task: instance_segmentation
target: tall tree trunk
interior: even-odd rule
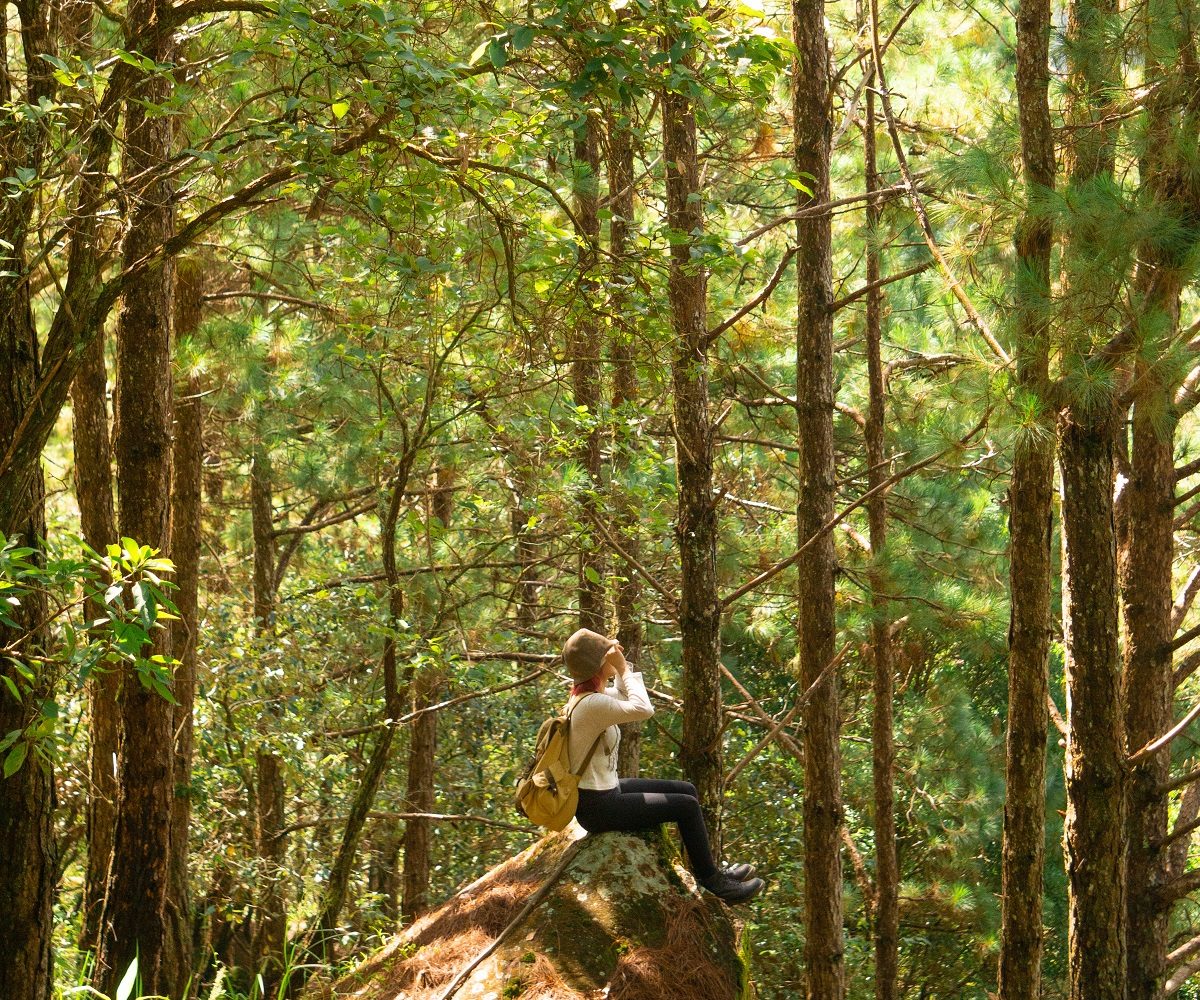
[[[1173,398],[1177,387],[1152,366],[1138,365],[1138,391],[1133,409],[1128,548],[1123,564],[1122,592],[1126,630],[1124,688],[1128,750],[1133,753],[1172,727],[1174,684],[1171,644],[1174,628],[1172,591],[1175,501],[1174,437],[1178,419]],[[1159,85],[1146,101],[1147,139],[1139,165],[1145,192],[1155,209],[1171,214],[1183,229],[1200,209],[1200,187],[1189,181],[1188,149],[1197,149],[1197,117],[1184,109],[1195,99],[1195,49],[1186,7],[1157,0],[1145,6],[1141,24],[1147,80]],[[1168,836],[1168,797],[1157,790],[1170,778],[1170,750],[1166,746],[1134,766],[1130,778],[1126,1000],[1156,1000],[1166,975],[1170,909],[1162,905],[1158,889],[1171,879],[1169,855],[1159,846]],[[1141,301],[1140,316],[1147,338],[1157,349],[1160,338],[1172,342],[1179,333],[1181,277],[1186,271],[1187,246],[1156,233],[1141,246],[1135,282]]]
[[[184,984],[168,981],[165,928],[173,793],[173,706],[127,669],[121,683],[121,747],[118,778],[120,790],[111,880],[105,910],[100,970],[104,990],[109,992],[136,956],[144,992],[177,994]],[[158,262],[126,285],[117,330],[116,428],[115,438],[120,533],[141,543],[167,551],[171,485],[173,260]],[[127,101],[122,175],[137,194],[122,251],[126,268],[151,252],[173,233],[172,189],[169,182],[155,175],[171,155],[171,117],[150,111],[169,100],[171,78],[159,75],[142,79],[134,99]],[[142,54],[161,63],[172,59],[171,33],[157,30],[162,0],[134,0],[126,13],[131,24],[147,26]],[[158,629],[144,655],[171,654],[168,632]]]
[[[52,981],[52,917],[57,859],[52,821],[55,799],[52,770],[31,754],[12,776],[0,779],[0,844],[4,845],[4,875],[0,880],[0,906],[5,928],[0,934],[0,997],[16,1000],[50,1000]],[[10,440],[28,404],[38,373],[37,339],[25,284],[21,279],[0,278],[4,311],[0,318],[0,441]],[[42,700],[51,694],[36,661],[27,665],[36,678],[31,686],[7,659],[0,666],[5,679],[23,691],[23,701],[13,698],[7,684],[0,686],[0,733],[25,729]],[[20,544],[40,548],[45,539],[44,486],[40,468],[27,483],[19,504],[23,515],[12,524],[9,537],[19,539]],[[48,603],[42,590],[33,590],[11,614],[22,630],[35,629],[48,615]],[[9,628],[0,624],[0,645],[16,638]],[[35,652],[39,644],[36,636],[28,648]]]
[[[107,669],[95,672],[87,682],[90,740],[88,810],[88,859],[85,880],[81,948],[94,951],[98,947],[101,914],[108,882],[117,814],[117,786],[115,772],[120,724],[117,698],[120,676],[115,670]],[[114,511],[104,338],[99,334],[84,352],[71,390],[76,501],[80,511],[81,532],[87,544],[102,555],[118,538]],[[94,606],[88,612],[90,619],[102,618],[102,607]]]
[[[255,970],[263,974],[268,993],[272,992],[283,969],[286,932],[286,906],[281,879],[286,843],[282,833],[284,814],[284,782],[281,759],[269,748],[269,734],[263,732],[261,745],[255,754],[257,801],[255,844],[259,874],[255,912],[254,942]],[[251,463],[251,506],[254,560],[253,567],[253,612],[256,634],[266,637],[273,632],[276,563],[275,540],[273,532],[272,467],[266,447],[257,447]]]
[[[872,649],[874,660],[874,705],[872,731],[876,878],[875,909],[875,993],[877,1000],[895,1000],[897,987],[899,926],[898,894],[899,890],[894,797],[895,746],[893,705],[894,665],[886,575],[887,513],[886,497],[881,490],[868,503],[868,520],[871,554]],[[879,489],[886,478],[885,412],[886,394],[881,346],[884,301],[882,287],[874,287],[880,280],[879,228],[882,211],[877,200],[869,200],[866,213],[868,226],[866,273],[867,286],[872,289],[866,297],[866,330],[869,400],[865,429],[869,489]],[[864,157],[867,195],[880,189],[876,158],[874,71],[870,72],[865,91]]]
[[[173,689],[177,704],[173,712],[175,796],[172,801],[170,871],[167,899],[168,935],[168,964],[173,982],[186,982],[194,967],[193,920],[188,863],[194,733],[193,712],[195,695],[199,620],[199,563],[202,538],[203,404],[200,379],[193,375],[184,383],[182,398],[176,399],[171,524],[171,550],[176,569],[175,579],[178,589],[173,595],[180,619],[172,624],[172,648],[178,661]],[[177,330],[185,328],[177,309]]]
[[[608,115],[608,171],[611,208],[610,240],[613,329],[610,348],[613,367],[612,421],[614,472],[609,490],[615,515],[612,524],[628,556],[639,558],[638,512],[626,485],[632,481],[636,438],[626,422],[637,414],[638,388],[635,349],[636,326],[629,299],[633,281],[629,234],[635,225],[634,188],[634,152],[629,117],[632,108],[625,106]],[[623,566],[615,587],[616,635],[631,663],[640,664],[644,631],[639,614],[642,581],[631,567]],[[623,724],[617,769],[621,777],[636,777],[639,772],[643,721]]]
[[[273,995],[283,970],[286,929],[286,902],[283,896],[282,878],[286,841],[282,833],[284,813],[285,789],[281,758],[267,749],[259,749],[254,756],[257,794],[256,852],[259,869],[254,939],[255,971],[263,976],[266,996]]]
[[[1065,540],[1065,583],[1068,620],[1066,814],[1065,828],[1068,886],[1069,1000],[1124,1000],[1126,973],[1126,915],[1125,882],[1127,798],[1124,766],[1125,746],[1118,639],[1116,558],[1112,500],[1115,418],[1078,419],[1069,409],[1060,420],[1059,441],[1063,496],[1062,528]]]
[[[1051,564],[1053,480],[1053,437],[1040,416],[1017,444],[1009,494],[1010,572],[1009,697],[1006,739],[1006,790],[1002,856],[1002,906],[998,993],[1001,1000],[1038,1000],[1041,990],[1042,916],[1045,822],[1045,776],[1048,727],[1048,656],[1051,626]],[[1049,0],[1021,0],[1017,18],[1017,84],[1026,208],[1017,232],[1016,331],[1017,390],[1040,411],[1046,408],[1045,389],[1048,379],[1048,317],[1052,229],[1041,202],[1055,184],[1054,144],[1048,100],[1049,71],[1048,50],[1051,11]]]
[[[55,793],[52,769],[30,755],[12,776],[0,779],[0,841],[5,851],[5,875],[0,880],[0,908],[6,929],[0,935],[0,996],[17,1000],[49,1000],[53,974],[52,944],[54,891],[57,859],[53,827]],[[32,192],[0,204],[0,235],[6,243],[6,274],[0,277],[0,443],[0,533],[40,550],[45,538],[44,483],[41,468],[41,444],[6,456],[36,398],[36,386],[42,373],[37,330],[31,308],[26,246],[34,209]],[[21,32],[0,32],[0,100],[7,106],[24,103],[36,107],[54,93],[53,68],[42,54],[54,54],[43,9],[28,4],[17,7]],[[40,174],[48,131],[9,114],[0,129],[0,168],[7,177],[23,166]],[[0,686],[0,734],[24,728],[30,721],[30,709],[53,694],[39,665],[29,663],[35,682],[26,684],[17,668],[6,660],[0,666],[3,677],[25,692],[21,702],[12,697],[7,684]],[[48,603],[43,592],[33,591],[12,614],[21,629],[33,629],[48,616]],[[23,52],[10,56],[8,43],[19,36]],[[7,644],[14,636],[0,624],[0,644]],[[37,652],[40,637],[35,636],[29,648]],[[24,78],[24,90],[15,90],[14,84]]]
[[[194,752],[194,710],[199,632],[199,592],[203,499],[204,411],[201,379],[194,373],[188,377],[174,403],[175,428],[171,512],[171,550],[177,588],[174,597],[180,618],[172,624],[172,650],[178,662],[173,690],[177,703],[174,712],[174,774],[176,790],[172,807],[170,876],[167,911],[170,926],[168,952],[173,982],[185,981],[194,972],[196,924],[189,877],[192,764]],[[176,339],[194,334],[203,316],[203,276],[200,264],[193,259],[177,261],[174,318]]]
[[[1148,385],[1134,407],[1131,491],[1129,507],[1129,547],[1122,568],[1122,591],[1125,625],[1125,720],[1129,752],[1134,752],[1172,727],[1173,718],[1172,619],[1173,518],[1174,506],[1173,419],[1163,419],[1171,404],[1160,386]],[[1129,847],[1127,874],[1128,981],[1125,1000],[1155,1000],[1165,970],[1169,911],[1158,899],[1158,889],[1166,880],[1165,858],[1159,845],[1168,834],[1168,801],[1156,789],[1170,778],[1170,750],[1166,746],[1137,765],[1130,774]]]
[[[395,730],[394,725],[388,724],[381,728],[356,792],[318,913],[306,938],[306,948],[323,963],[333,958],[337,924],[347,893],[361,835],[389,762]],[[388,590],[388,624],[399,622],[404,615],[404,597],[401,587],[395,545],[396,524],[423,427],[411,438],[398,463],[387,505],[381,516],[383,566]],[[403,695],[397,667],[397,649],[394,634],[389,633],[384,640],[382,663],[385,698],[384,719],[399,719],[403,714]],[[405,670],[403,682],[406,687],[412,680],[412,667]],[[304,975],[293,977],[293,988],[301,987]]]
[[[1064,833],[1068,882],[1068,1000],[1123,1000],[1126,980],[1126,925],[1127,785],[1124,767],[1125,742],[1118,626],[1113,485],[1118,416],[1111,398],[1071,399],[1059,414],[1058,431],[1062,484],[1067,703],[1066,816]],[[1072,0],[1068,14],[1069,124],[1073,126],[1063,147],[1072,201],[1083,214],[1091,208],[1090,190],[1112,183],[1116,132],[1111,113],[1114,87],[1120,83],[1119,55],[1109,36],[1116,9],[1115,0]],[[1085,217],[1071,220],[1072,230],[1063,252],[1063,285],[1070,309],[1062,318],[1063,366],[1068,372],[1103,362],[1092,354],[1095,331],[1105,328],[1114,291],[1104,273],[1097,274],[1091,239],[1097,222]]]
[[[600,165],[597,126],[593,115],[585,113],[576,131],[574,143],[574,197],[579,245],[577,261],[578,277],[572,349],[572,380],[574,405],[586,408],[590,429],[579,446],[579,460],[588,476],[588,487],[581,497],[583,530],[578,584],[579,626],[605,632],[605,602],[602,549],[597,542],[597,530],[593,522],[600,514],[598,500],[601,483],[601,428],[598,420],[601,400],[600,342],[597,301],[600,220],[598,214]]]
[[[407,776],[406,811],[416,813],[431,813],[435,800],[435,771],[437,740],[437,712],[422,712],[411,724]],[[432,869],[431,850],[431,821],[427,819],[410,819],[405,822],[403,885],[401,915],[408,922],[427,908],[430,877]],[[427,669],[417,676],[414,683],[414,711],[426,708],[435,703],[439,677]]]
[[[814,1000],[841,1000],[844,990],[841,845],[843,814],[840,781],[840,719],[836,673],[831,672],[804,705],[804,766],[805,948],[808,996]],[[796,389],[799,447],[797,544],[804,544],[832,518],[835,494],[833,423],[831,218],[824,214],[797,221],[797,338]],[[812,188],[811,202],[819,204],[830,198],[829,163],[832,129],[829,101],[829,60],[823,6],[803,0],[793,0],[793,39],[796,49],[792,90],[795,168]],[[798,564],[797,647],[803,691],[815,683],[834,655],[836,628],[834,601],[835,550],[832,533],[825,532]]]
[[[709,408],[708,369],[706,330],[706,271],[692,256],[692,248],[704,230],[703,199],[700,191],[695,118],[686,92],[663,91],[663,154],[666,165],[667,209],[671,246],[668,292],[676,352],[672,362],[673,411],[678,487],[676,538],[680,553],[681,579],[680,623],[682,636],[683,686],[683,771],[697,789],[713,843],[720,844],[721,765],[720,608],[716,577],[717,511],[713,492],[714,434]],[[665,38],[663,51],[670,51],[673,39]]]

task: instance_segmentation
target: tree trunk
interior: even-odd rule
[[[1048,655],[1051,627],[1051,564],[1053,480],[1053,449],[1050,430],[1040,418],[1017,444],[1009,493],[1010,574],[1009,697],[1006,739],[1006,789],[1002,861],[1002,912],[998,991],[1000,1000],[1038,1000],[1041,990],[1042,916],[1045,822],[1045,776],[1048,727]],[[1042,409],[1048,374],[1048,315],[1052,229],[1038,203],[1055,185],[1054,143],[1048,101],[1050,0],[1021,0],[1017,20],[1017,85],[1027,206],[1017,232],[1016,329],[1017,390]]]
[[[676,352],[672,362],[673,411],[678,489],[676,537],[680,553],[681,581],[680,619],[683,669],[683,743],[681,755],[684,774],[696,786],[714,846],[720,843],[721,766],[720,609],[716,575],[717,511],[713,491],[713,430],[709,410],[708,367],[706,336],[706,273],[703,265],[692,259],[692,249],[703,232],[704,222],[697,156],[695,119],[686,92],[663,91],[663,149],[667,181],[667,212],[671,246],[668,292]],[[666,38],[663,50],[671,50],[672,39]]]
[[[1125,742],[1118,626],[1113,485],[1118,416],[1113,399],[1069,400],[1058,417],[1064,549],[1064,631],[1066,635],[1067,724],[1065,849],[1068,884],[1068,1000],[1123,1000],[1126,980],[1126,919],[1127,791],[1124,767]],[[1087,218],[1092,190],[1112,183],[1117,128],[1111,114],[1114,88],[1120,83],[1119,53],[1109,36],[1116,9],[1115,0],[1073,0],[1068,11],[1068,131],[1062,154],[1069,173],[1068,201],[1084,217],[1071,220],[1071,233],[1063,251],[1063,295],[1069,306],[1061,318],[1062,365],[1068,372],[1103,362],[1092,354],[1096,330],[1104,331],[1115,290],[1106,274],[1097,272],[1091,239],[1096,223]]]
[[[574,145],[574,207],[578,226],[577,285],[572,344],[572,382],[574,405],[588,410],[583,418],[591,424],[579,447],[578,460],[588,477],[588,485],[581,497],[581,521],[583,525],[578,588],[579,626],[604,633],[606,618],[602,550],[597,541],[597,530],[593,522],[600,515],[598,499],[601,482],[601,428],[598,420],[601,400],[600,341],[598,325],[598,245],[600,228],[598,191],[600,171],[597,130],[593,115],[585,113],[576,130]]]
[[[20,768],[8,778],[0,777],[0,841],[5,851],[5,875],[0,880],[0,908],[6,929],[0,935],[0,996],[14,1000],[49,1000],[53,980],[52,925],[57,858],[53,827],[55,792],[52,767],[29,753]],[[0,235],[6,243],[6,276],[0,276],[0,443],[0,453],[15,447],[26,415],[36,400],[41,361],[26,272],[26,245],[34,208],[32,193],[7,199],[0,209]],[[19,6],[20,33],[0,32],[0,100],[7,106],[24,103],[35,107],[54,93],[52,67],[41,55],[54,53],[41,11]],[[45,540],[44,487],[40,445],[0,459],[0,534],[40,550]],[[7,659],[0,666],[3,676],[24,693],[20,702],[11,695],[7,684],[0,686],[0,734],[26,728],[36,705],[54,694],[43,670],[35,661],[27,665],[35,679],[29,684]],[[14,175],[18,167],[27,167],[40,175],[48,130],[32,127],[10,114],[0,131],[0,169],[6,177]],[[44,593],[34,589],[10,614],[23,630],[37,628],[50,611]],[[23,69],[13,74],[7,47],[10,39],[21,38]],[[5,645],[15,636],[0,624],[0,645]],[[38,653],[41,636],[34,636],[28,648]],[[25,89],[14,93],[14,80],[24,79]]]
[[[810,1000],[841,1000],[844,990],[841,845],[843,814],[840,783],[839,712],[837,675],[832,672],[813,693],[804,708],[804,757],[805,952]],[[804,544],[832,518],[835,493],[833,425],[831,216],[822,215],[797,221],[797,351],[796,384],[799,449],[797,544]],[[829,105],[829,58],[822,5],[794,0],[792,10],[797,60],[793,67],[794,152],[796,169],[813,191],[801,201],[821,204],[830,198],[829,162],[832,128]],[[834,656],[836,632],[834,600],[835,549],[832,533],[825,532],[798,564],[797,647],[803,691],[815,682]]]
[[[259,870],[254,941],[255,971],[263,976],[266,996],[274,995],[283,970],[286,929],[286,903],[281,882],[286,844],[283,828],[285,789],[281,760],[277,754],[261,748],[255,755],[257,796],[256,851]]]
[[[332,960],[338,919],[345,901],[361,835],[389,762],[395,727],[388,723],[381,728],[356,792],[318,913],[306,938],[306,947],[319,961],[327,963]],[[404,605],[395,548],[396,523],[418,445],[412,443],[402,456],[392,481],[388,505],[382,516],[382,562],[387,583],[389,624],[397,622],[403,617]],[[384,641],[382,664],[385,696],[384,719],[398,719],[404,714],[401,688],[398,675],[395,636],[389,633]],[[302,986],[304,975],[293,977],[293,990]],[[406,685],[412,679],[410,667],[404,679]],[[419,429],[412,441],[420,439]]]
[[[286,840],[282,832],[284,813],[284,778],[280,759],[269,747],[270,734],[264,731],[260,736],[261,744],[255,755],[255,783],[258,791],[255,842],[259,873],[255,913],[254,940],[254,970],[263,974],[268,993],[272,992],[283,968],[286,933],[286,905],[281,882]],[[272,469],[269,455],[264,447],[258,447],[252,457],[250,482],[253,543],[253,612],[256,635],[267,637],[273,632],[275,592],[276,555],[273,528]]]
[[[174,707],[127,669],[121,681],[121,748],[118,777],[120,791],[111,880],[106,904],[99,969],[104,991],[110,992],[136,955],[143,992],[177,994],[185,984],[167,980],[165,928],[173,793]],[[160,549],[168,550],[171,473],[172,393],[173,260],[156,263],[126,285],[117,329],[116,444],[120,534]],[[171,155],[171,118],[146,112],[169,99],[170,78],[155,76],[143,79],[134,99],[127,102],[122,175],[137,194],[122,252],[126,268],[155,249],[174,232],[171,184],[154,174]],[[160,0],[135,0],[128,9],[130,23],[150,25],[143,54],[162,63],[171,58],[170,34],[154,30],[160,15]],[[158,629],[144,655],[170,654],[169,633]]]
[[[172,624],[172,649],[179,662],[175,675],[173,690],[177,703],[173,712],[175,794],[172,802],[170,871],[167,895],[168,941],[168,966],[173,982],[186,982],[193,970],[193,914],[189,878],[189,835],[191,812],[192,761],[194,750],[193,708],[195,695],[199,620],[198,592],[201,541],[201,496],[203,445],[203,404],[199,379],[193,376],[185,383],[183,397],[177,401],[173,464],[171,550],[176,569],[174,599],[180,618]]]
[[[435,799],[435,772],[437,741],[437,712],[424,712],[411,723],[407,777],[406,812],[429,813],[433,811]],[[427,908],[431,868],[431,821],[427,819],[410,819],[405,822],[404,848],[403,890],[401,916],[409,922]],[[435,702],[439,679],[427,670],[417,677],[414,686],[414,710],[424,709]]]
[[[874,658],[873,767],[876,874],[875,897],[875,993],[877,1000],[895,1000],[898,968],[899,916],[898,901],[899,883],[894,806],[895,745],[893,704],[894,666],[886,575],[887,511],[886,497],[881,491],[868,502],[869,539],[871,550],[872,649]],[[866,296],[866,330],[869,394],[865,431],[869,489],[880,488],[887,477],[885,434],[886,391],[881,353],[883,298],[882,287],[874,287]],[[866,124],[864,130],[866,190],[869,195],[880,188],[876,159],[874,72],[870,74],[865,91]],[[866,275],[869,288],[880,280],[879,226],[882,212],[879,202],[870,200],[866,212],[868,225]]]
[[[1116,560],[1112,492],[1116,418],[1101,413],[1088,421],[1068,409],[1059,420],[1059,441],[1063,494],[1062,528],[1065,538],[1065,584],[1068,626],[1066,795],[1065,845],[1067,851],[1069,1000],[1124,1000],[1126,973],[1126,914],[1125,881],[1127,800],[1124,767],[1125,745],[1118,641]]]
[[[634,353],[636,324],[630,310],[629,294],[633,281],[629,234],[635,225],[633,144],[628,115],[630,108],[624,107],[608,116],[608,169],[611,204],[610,245],[612,265],[612,287],[611,310],[614,317],[611,350],[613,369],[612,421],[614,473],[609,491],[614,512],[613,527],[626,553],[636,560],[639,554],[638,511],[629,494],[636,438],[625,422],[636,415],[638,399],[637,372]],[[643,629],[638,613],[641,595],[641,580],[631,566],[623,566],[615,585],[616,634],[630,663],[641,664]],[[642,721],[621,725],[618,770],[621,777],[635,777],[639,774]]]
[[[0,935],[0,997],[13,1000],[50,1000],[53,973],[52,942],[56,855],[52,817],[55,806],[54,782],[50,767],[29,754],[20,768],[9,778],[0,778],[0,844],[4,845],[4,875],[0,880],[0,906],[5,928]],[[0,441],[10,440],[29,403],[38,372],[37,339],[24,280],[0,277],[4,311],[0,318]],[[26,728],[42,699],[50,695],[41,669],[35,662],[28,665],[36,677],[32,686],[26,683],[14,666],[6,660],[0,665],[5,677],[23,691],[23,701],[15,700],[6,685],[0,686],[0,734]],[[45,538],[44,486],[40,468],[26,483],[17,507],[22,515],[9,525],[9,536],[24,545],[40,547]],[[45,593],[34,589],[11,614],[22,629],[34,629],[49,613]],[[15,638],[7,627],[0,624],[0,646]]]
[[[1172,582],[1175,503],[1174,437],[1178,419],[1173,398],[1177,385],[1149,366],[1139,365],[1132,425],[1132,473],[1129,484],[1129,542],[1123,566],[1122,592],[1126,630],[1124,688],[1128,750],[1133,753],[1173,726],[1174,683],[1171,645],[1174,629]],[[1169,212],[1183,227],[1200,207],[1200,191],[1188,181],[1188,156],[1181,151],[1197,148],[1197,119],[1183,110],[1195,93],[1194,56],[1185,51],[1192,43],[1185,7],[1156,1],[1145,6],[1142,28],[1147,79],[1160,84],[1147,101],[1148,138],[1139,165],[1145,192],[1157,210]],[[1171,879],[1169,857],[1159,845],[1168,835],[1168,798],[1155,790],[1169,779],[1171,751],[1165,747],[1136,765],[1130,775],[1126,1000],[1156,1000],[1166,975],[1170,910],[1158,898],[1158,889]],[[1155,234],[1141,247],[1135,282],[1141,301],[1140,316],[1151,337],[1175,338],[1179,334],[1181,277],[1186,271],[1186,253],[1175,240],[1164,248]]]
[[[119,733],[117,694],[120,678],[117,671],[105,669],[94,672],[87,682],[90,739],[88,809],[88,860],[85,881],[81,949],[94,951],[99,945],[100,920],[108,881],[116,823],[117,787],[115,773]],[[71,388],[76,501],[80,512],[81,532],[86,543],[100,554],[118,540],[114,511],[104,338],[99,334],[82,354],[81,364]],[[101,606],[93,606],[87,614],[95,620],[105,615]]]
[[[1135,751],[1168,730],[1173,722],[1173,678],[1171,649],[1174,486],[1173,439],[1174,422],[1168,419],[1163,427],[1164,394],[1160,387],[1149,387],[1135,405],[1133,420],[1133,475],[1129,484],[1129,546],[1123,566],[1122,592],[1125,624],[1125,719],[1129,752]],[[1129,849],[1127,873],[1128,978],[1126,1000],[1155,1000],[1165,968],[1169,910],[1157,899],[1157,890],[1166,880],[1165,859],[1158,845],[1168,833],[1168,801],[1155,790],[1169,779],[1170,753],[1166,746],[1134,767],[1129,777]]]

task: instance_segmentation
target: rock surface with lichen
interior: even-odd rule
[[[463,970],[499,939],[499,945],[465,977],[452,995],[458,1000],[668,1000],[735,1000],[749,994],[749,971],[739,927],[723,904],[699,890],[662,833],[628,834],[612,833],[578,839],[582,831],[573,825],[561,834],[552,834],[491,871],[418,920],[346,976],[332,984],[313,984],[308,1000],[441,1000]],[[523,914],[539,890],[561,869],[544,898]]]

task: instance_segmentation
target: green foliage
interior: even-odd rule
[[[49,768],[57,761],[62,734],[63,699],[76,698],[93,672],[127,669],[143,685],[174,703],[170,688],[175,661],[158,654],[145,655],[153,633],[177,615],[166,591],[175,586],[162,575],[173,571],[173,564],[154,549],[127,537],[101,555],[73,536],[58,536],[54,547],[43,550],[17,544],[0,534],[0,593],[3,603],[0,619],[6,644],[0,650],[7,669],[0,677],[6,690],[1,694],[25,705],[25,726],[0,735],[3,777],[10,777],[30,758]],[[49,617],[32,622],[20,610],[36,591],[52,607]]]

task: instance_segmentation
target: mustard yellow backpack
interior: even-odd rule
[[[539,729],[533,760],[516,784],[516,803],[521,812],[536,824],[557,832],[563,830],[574,816],[578,803],[578,785],[582,774],[586,772],[592,757],[605,734],[603,729],[589,750],[578,772],[571,772],[569,761],[569,743],[571,714],[585,694],[568,706],[564,714],[546,720]]]

